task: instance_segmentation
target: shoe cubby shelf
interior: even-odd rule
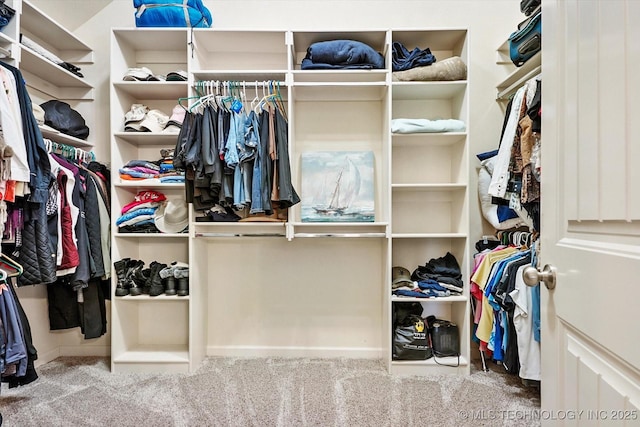
[[[287,113],[289,153],[292,184],[304,200],[302,155],[313,151],[372,151],[373,161],[374,222],[306,222],[300,203],[289,209],[287,222],[196,222],[197,213],[191,206],[188,236],[113,235],[114,259],[127,256],[149,262],[158,258],[180,258],[190,263],[190,298],[182,305],[160,299],[129,297],[113,299],[112,370],[117,371],[175,368],[170,349],[184,345],[187,363],[179,366],[193,372],[205,355],[321,355],[362,355],[383,357],[390,372],[418,374],[430,372],[469,373],[469,287],[460,295],[426,301],[400,299],[391,295],[391,270],[396,264],[410,269],[451,252],[459,263],[466,284],[472,259],[469,255],[469,131],[401,134],[391,132],[393,119],[410,118],[469,120],[469,80],[395,82],[390,65],[395,42],[412,49],[429,47],[438,60],[458,56],[468,64],[468,35],[466,29],[448,29],[317,31],[210,29],[113,29],[111,36],[111,100],[112,164],[114,170],[133,158],[139,158],[176,145],[176,135],[123,131],[124,116],[134,102],[167,111],[182,98],[194,97],[196,81],[211,80],[240,82],[249,99],[261,95],[263,82],[276,81]],[[425,315],[436,314],[460,324],[461,363],[459,368],[441,367],[431,360],[407,364],[392,360],[392,306],[410,301],[422,303]],[[302,70],[301,64],[311,43],[348,38],[365,43],[385,56],[386,69]],[[184,197],[184,187],[130,182],[115,184],[112,211],[117,211],[140,189],[164,189],[173,197]],[[122,81],[129,68],[145,67],[161,75],[173,70],[187,70],[187,83]],[[172,329],[167,336],[154,331],[145,316],[172,319]],[[233,271],[234,292],[229,292],[229,281],[218,280],[221,271]],[[232,328],[238,332],[232,337],[222,332]],[[153,344],[158,353],[143,350]],[[183,100],[186,108],[195,100]]]

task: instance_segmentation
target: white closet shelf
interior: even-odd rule
[[[136,181],[131,182],[127,182],[113,183],[114,187],[121,188],[132,188],[134,189],[141,188],[160,189],[158,190],[167,189],[184,189],[184,183],[159,183],[161,182],[154,183],[150,183],[146,182],[144,183]]]
[[[273,228],[277,229],[282,228],[286,225],[286,222],[246,222],[191,222],[191,224],[199,228],[208,229],[212,229],[247,228],[267,228],[271,229]]]
[[[449,372],[453,374],[456,370],[465,371],[468,364],[468,360],[464,356],[460,356],[459,361],[459,366],[455,366],[458,362],[458,357],[437,357],[438,362],[435,361],[433,357],[426,360],[409,360],[405,361],[397,360],[392,360],[390,368],[391,374],[398,375],[423,375]],[[443,366],[445,365],[454,365],[452,366]]]
[[[523,83],[541,73],[542,57],[542,52],[538,52],[520,67],[516,67],[504,80],[497,84],[496,88],[498,92],[497,97],[498,100],[507,100],[511,94],[515,92]]]
[[[397,147],[410,147],[420,145],[452,145],[463,142],[468,134],[465,132],[444,132],[442,133],[418,133],[402,134],[396,133],[392,134],[392,146]]]
[[[444,303],[461,302],[465,302],[468,300],[466,296],[460,295],[461,296],[438,297],[427,298],[407,297],[392,296],[391,301],[395,303],[414,302],[425,302]]]
[[[392,96],[393,100],[412,100],[435,99],[449,99],[464,95],[467,85],[467,81],[436,81],[432,82],[392,82]]]
[[[262,84],[262,81],[280,81],[281,87],[285,85],[287,70],[225,70],[213,69],[211,70],[201,70],[192,72],[195,81],[215,80],[226,81],[243,81],[247,82],[247,86],[251,85],[252,89],[255,85],[255,80]]]
[[[299,70],[293,71],[293,79],[295,83],[327,83],[331,82],[335,83],[340,82],[346,83],[351,82],[386,82],[387,71],[383,69],[375,69],[371,70]]]
[[[391,237],[394,239],[463,239],[467,237],[467,233],[392,233]]]
[[[162,363],[170,363],[189,364],[188,345],[165,345],[163,346],[141,346],[128,350],[113,358],[113,363],[117,364],[126,363],[143,363],[147,364]]]
[[[189,237],[189,233],[114,233],[114,236],[118,238],[156,238],[163,239],[176,238],[185,239]]]
[[[164,27],[132,28],[114,28],[113,31],[118,41],[124,42],[128,46],[140,51],[179,51],[184,52],[186,57],[186,48],[189,29],[173,27],[172,28]]]
[[[113,83],[113,87],[137,99],[150,100],[161,100],[170,98],[174,98],[177,104],[177,98],[186,97],[188,93],[188,82],[184,81],[177,82],[157,81],[146,81],[142,82],[136,81],[121,81]]]
[[[392,191],[408,191],[412,192],[421,191],[449,191],[462,190],[467,188],[467,184],[459,183],[396,183],[392,184]]]
[[[20,51],[20,68],[27,86],[37,90],[54,99],[75,100],[93,100],[94,95],[93,90],[93,86],[83,79],[44,58],[22,45]]]
[[[185,302],[189,301],[189,296],[165,295],[164,294],[153,297],[149,295],[143,294],[144,295],[133,296],[129,295],[125,296],[116,296],[116,298],[121,301],[127,301],[136,302],[151,303],[160,301],[164,302],[168,301]]]
[[[91,52],[93,50],[72,33],[43,12],[28,1],[23,0],[20,18],[20,22],[22,29],[43,40],[55,40],[56,47],[60,50]],[[69,60],[68,58],[58,55],[62,60]]]
[[[65,134],[54,129],[41,126],[38,126],[41,132],[43,137],[59,143],[82,149],[93,148],[95,144],[91,141],[84,140]]]
[[[151,132],[115,132],[114,136],[135,145],[176,145],[178,134],[173,133]]]

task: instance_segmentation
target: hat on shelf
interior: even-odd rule
[[[140,124],[145,117],[149,109],[146,105],[142,104],[132,104],[129,111],[125,113],[125,122],[124,120],[125,127],[125,131],[140,131]]]
[[[409,286],[413,287],[413,282],[411,279],[411,272],[407,269],[403,267],[399,266],[394,266],[396,267],[392,267],[392,289],[404,286]]]
[[[156,109],[153,109],[148,112],[143,120],[140,124],[141,131],[162,132],[166,126],[169,119],[168,115],[161,111]]]
[[[163,233],[181,233],[188,225],[188,206],[186,201],[177,199],[170,199],[156,210],[154,218],[156,227]]]
[[[84,119],[80,113],[73,109],[65,102],[57,100],[50,100],[40,105],[45,112],[44,119],[45,124],[65,134],[81,139],[86,140],[89,135],[89,129],[86,124]]]
[[[168,115],[161,111],[156,109],[148,110],[141,120],[133,120],[125,124],[125,131],[152,132],[162,132],[164,129],[169,119]],[[139,117],[139,111],[137,111],[135,118]]]
[[[186,71],[182,70],[176,70],[178,71],[173,71],[168,73],[166,76],[166,80],[169,81],[187,81],[187,75]]]
[[[164,132],[169,133],[179,133],[180,130],[185,117],[186,111],[181,105],[175,105],[172,111],[172,114],[167,123],[164,129]]]
[[[44,130],[55,133],[59,133],[59,131],[45,124],[45,113],[44,109],[37,104],[32,102],[32,108],[33,114],[39,127]]]
[[[124,81],[159,81],[164,80],[164,77],[160,75],[154,75],[150,69],[146,67],[140,67],[136,68],[129,68],[125,74],[123,78]]]

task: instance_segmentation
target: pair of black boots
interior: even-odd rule
[[[160,276],[160,271],[168,266],[167,264],[159,263],[155,261],[151,262],[148,268],[144,268],[144,261],[127,258],[114,262],[116,273],[118,280],[115,293],[116,296],[138,296],[143,294],[147,294],[151,296],[158,296],[164,293],[168,295],[176,295],[175,284],[175,280],[171,283]]]

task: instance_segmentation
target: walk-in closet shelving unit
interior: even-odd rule
[[[112,260],[116,261],[126,257],[143,260],[147,267],[153,260],[168,264],[173,261],[190,262],[190,240],[188,234],[118,234],[115,222],[123,206],[131,202],[139,191],[148,189],[161,192],[169,199],[184,199],[184,184],[140,184],[134,181],[121,181],[117,170],[132,159],[155,160],[161,158],[160,149],[175,147],[177,136],[156,132],[124,132],[124,119],[132,104],[144,104],[150,109],[158,109],[170,115],[179,98],[188,96],[188,82],[148,81],[122,81],[129,68],[148,67],[155,75],[187,69],[188,30],[184,29],[113,29],[111,35],[111,77],[110,81],[111,111],[111,164],[113,172],[112,209]],[[111,367],[113,372],[145,371],[188,372],[203,359],[203,352],[196,349],[201,341],[190,320],[200,315],[196,302],[201,300],[198,287],[191,278],[190,296],[115,296],[117,276],[113,269],[112,280],[112,319],[111,326],[112,350]]]
[[[391,85],[392,99],[392,118],[460,119],[467,124],[467,132],[400,134],[391,134],[391,265],[404,267],[412,271],[419,265],[423,265],[432,258],[438,258],[449,252],[455,256],[461,268],[464,290],[462,295],[424,300],[419,298],[391,297],[391,313],[398,304],[420,301],[423,306],[423,316],[432,315],[455,322],[459,326],[461,351],[460,366],[456,368],[438,365],[433,358],[423,361],[404,361],[390,360],[390,372],[423,374],[432,371],[469,373],[469,292],[468,283],[470,262],[468,248],[468,168],[468,137],[468,81],[401,82],[393,81]],[[457,55],[468,65],[468,48],[467,31],[462,29],[445,30],[392,30],[392,42],[400,42],[409,49],[417,46],[422,48],[429,47],[438,61]],[[459,360],[455,358],[437,358],[443,364],[456,365]],[[393,332],[388,329],[388,337]]]
[[[461,297],[425,302],[426,314],[437,314],[461,324],[462,365],[460,369],[441,367],[431,361],[405,363],[391,362],[391,265],[417,265],[451,251],[460,262],[465,280],[468,276],[467,233],[467,134],[391,135],[390,119],[411,113],[411,117],[468,119],[467,82],[419,83],[391,83],[391,41],[396,37],[409,45],[431,47],[440,58],[459,54],[466,62],[467,40],[465,30],[411,31],[368,30],[362,31],[281,31],[194,29],[188,56],[186,42],[183,51],[188,64],[190,96],[197,81],[243,81],[248,99],[262,95],[262,81],[279,82],[287,116],[292,182],[302,198],[302,153],[321,151],[372,151],[374,155],[375,217],[374,222],[305,222],[299,204],[290,209],[286,223],[195,223],[197,212],[191,211],[188,247],[192,275],[186,339],[189,343],[192,370],[203,353],[238,356],[382,357],[394,373],[422,373],[442,368],[442,372],[468,372],[468,291]],[[301,70],[301,62],[313,42],[340,38],[360,40],[384,54],[388,68],[382,70]],[[128,350],[158,337],[156,319],[143,319],[156,305],[124,299],[115,300],[114,351],[115,361]],[[175,36],[169,44],[156,41],[167,30],[114,30],[112,75],[119,80],[126,67],[154,61],[126,60],[122,57],[147,58],[159,48],[180,51]],[[145,135],[130,136],[121,132],[123,114],[135,98],[125,94],[124,84],[112,81],[114,144],[114,166],[141,152]],[[116,237],[115,251],[137,253],[136,243],[157,245],[160,239]],[[128,330],[122,307],[135,324]],[[142,40],[155,38],[151,47]],[[148,359],[134,368],[142,370]],[[129,191],[121,184],[116,192]]]

